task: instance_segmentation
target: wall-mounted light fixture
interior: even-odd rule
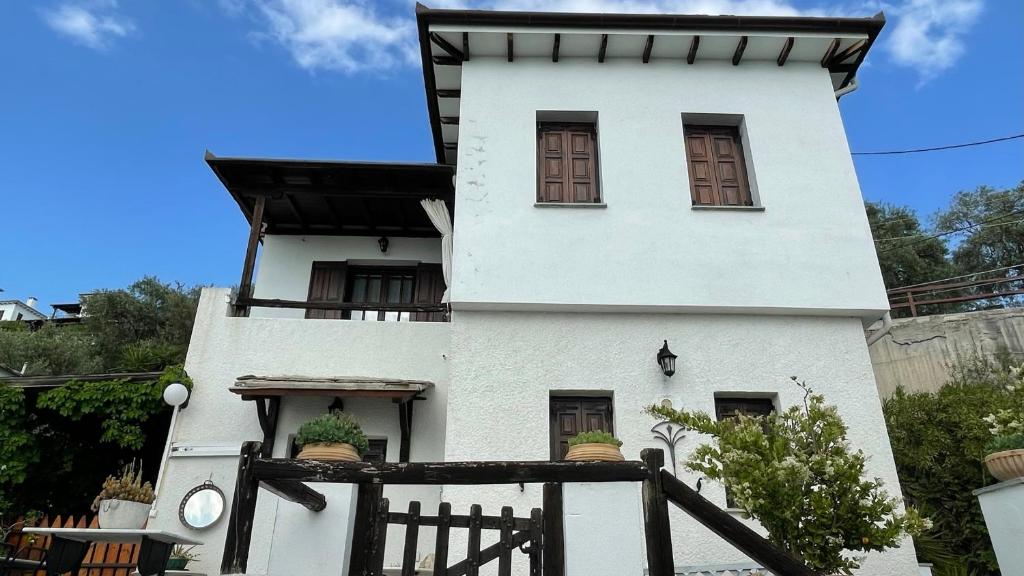
[[[670,351],[667,344],[667,340],[665,340],[662,347],[657,354],[657,361],[663,372],[666,376],[671,377],[675,371],[675,363],[677,356]]]
[[[386,253],[388,249],[389,245],[389,240],[387,236],[383,236],[378,239],[378,244],[381,252]]]

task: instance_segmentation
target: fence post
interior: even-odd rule
[[[378,508],[383,495],[383,486],[378,484],[365,484],[357,484],[357,497],[353,535],[350,549],[349,576],[361,576],[368,573],[371,554],[372,536],[372,531],[376,521]]]
[[[565,576],[564,542],[563,493],[563,487],[561,483],[548,482],[543,485],[543,517],[544,521],[543,536],[543,576]]]
[[[640,455],[648,470],[648,477],[643,481],[642,494],[648,567],[649,576],[674,576],[674,562],[667,502],[662,486],[660,472],[664,465],[664,453],[659,449],[644,449]]]

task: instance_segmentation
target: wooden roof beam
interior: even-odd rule
[[[643,54],[642,62],[645,64],[649,63],[651,54],[653,48],[655,37],[653,34],[647,36],[645,48]]]
[[[445,39],[439,34],[435,32],[431,32],[429,35],[431,41],[436,45],[447,53],[453,58],[457,59],[460,62],[464,61],[468,59],[464,53]],[[436,62],[437,57],[435,57]]]
[[[462,39],[462,43],[463,47],[462,50],[465,62],[470,60],[469,32],[463,32]]]
[[[788,37],[777,59],[777,66],[784,66],[787,60],[795,42],[795,37]]]
[[[514,58],[513,37],[513,33],[510,32],[506,34],[507,38],[507,61],[512,63]]]
[[[441,124],[452,125],[459,125],[459,117],[455,116],[441,116],[440,119]]]
[[[449,98],[456,99],[461,98],[461,90],[455,89],[443,89],[441,90],[436,90],[435,94],[437,98]]]
[[[741,37],[738,43],[732,59],[732,63],[735,67],[740,63],[748,41],[748,36],[741,36]]]
[[[458,66],[462,64],[463,60],[454,57],[448,56],[434,56],[432,59],[434,64],[443,65]]]
[[[602,64],[605,60],[608,41],[608,34],[602,34],[602,37],[598,55],[598,62]]]
[[[823,57],[821,61],[821,66],[825,68],[829,67],[830,64],[837,51],[840,44],[841,40],[840,38],[835,38],[830,44],[828,49]]]
[[[695,61],[696,56],[698,51],[700,40],[700,35],[696,35],[692,38],[686,60],[688,65],[692,65]]]
[[[285,193],[284,197],[288,205],[299,224],[302,229],[306,228],[307,224],[305,219],[302,214],[294,198],[291,194]]]
[[[866,40],[860,40],[837,54],[835,54],[828,64],[840,63],[862,50],[863,50],[866,45]]]
[[[560,41],[560,34],[556,33],[554,36],[552,55],[552,62],[558,62],[559,57]]]

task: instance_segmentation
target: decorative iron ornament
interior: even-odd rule
[[[676,445],[685,437],[685,429],[669,421],[662,421],[651,428],[651,432],[654,434],[655,438],[659,439],[666,444],[672,468],[673,476],[677,475]]]

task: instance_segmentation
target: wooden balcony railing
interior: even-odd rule
[[[445,322],[449,320],[448,309],[445,304],[402,304],[360,303],[325,301],[298,301],[278,299],[252,298],[236,297],[233,304],[240,315],[247,315],[249,308],[256,307],[334,311],[378,311],[404,313],[412,315],[408,321],[431,322]]]

